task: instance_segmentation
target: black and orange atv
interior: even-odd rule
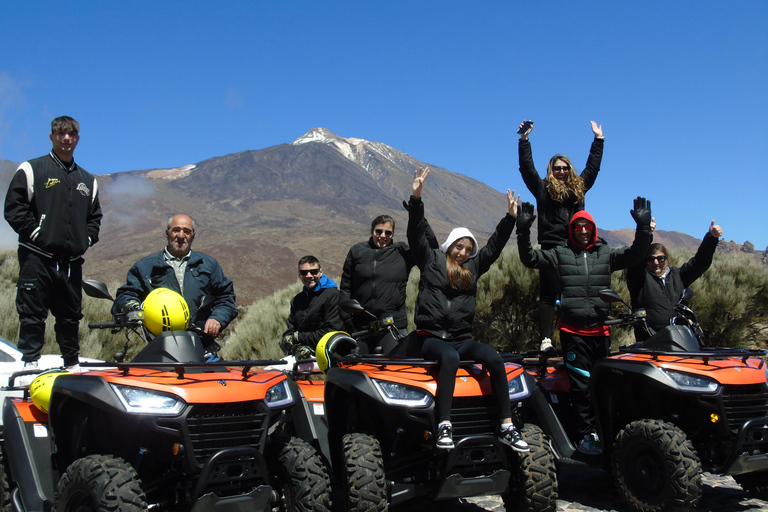
[[[524,404],[524,417],[539,424],[549,437],[559,465],[602,467],[612,473],[618,492],[636,511],[693,510],[701,496],[701,471],[732,476],[746,490],[763,499],[768,498],[768,392],[765,350],[704,347],[697,336],[701,334],[695,314],[686,304],[692,293],[688,289],[676,309],[675,324],[663,328],[644,341],[625,347],[594,365],[590,383],[590,391],[602,445],[602,455],[587,456],[577,451],[578,434],[573,429],[573,413],[569,399],[570,386],[562,359],[542,357],[525,361],[526,369],[539,383],[531,399]],[[601,297],[608,302],[622,302],[627,312],[608,322],[616,325],[631,325],[644,322],[644,310],[629,312],[629,306],[612,290],[602,290]]]
[[[25,511],[205,511],[328,511],[330,506],[330,478],[319,454],[299,436],[307,426],[305,412],[297,407],[300,390],[283,372],[256,369],[274,361],[205,362],[203,345],[198,335],[188,331],[167,331],[153,338],[130,362],[98,363],[84,365],[84,373],[58,375],[46,394],[40,394],[34,380],[24,398],[7,398],[3,407],[5,434],[2,449],[2,510]],[[139,331],[141,325],[134,315],[124,315],[115,322],[96,323],[92,327]],[[86,294],[112,300],[104,284],[88,281],[83,283]]]
[[[531,452],[516,453],[497,439],[498,408],[492,396],[489,375],[478,365],[465,360],[457,374],[452,416],[455,449],[437,449],[435,441],[437,423],[435,411],[436,378],[438,370],[437,363],[405,355],[408,338],[403,339],[390,318],[376,319],[353,300],[341,304],[349,314],[368,314],[373,318],[369,330],[351,335],[341,332],[328,333],[318,345],[317,358],[320,368],[326,370],[325,381],[312,378],[314,372],[294,372],[294,376],[309,404],[318,433],[326,435],[317,440],[330,461],[344,494],[347,511],[380,511],[417,499],[442,500],[483,495],[502,495],[508,510],[552,511],[556,509],[557,493],[556,467],[547,441],[538,426],[518,424]],[[507,362],[508,394],[513,403],[527,399],[534,382],[519,363]],[[382,345],[367,348],[370,354],[358,354],[359,345],[371,339],[378,340]],[[381,331],[390,331],[391,336],[381,336]]]

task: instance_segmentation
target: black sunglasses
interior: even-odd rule
[[[299,270],[299,275],[303,276],[308,275],[317,276],[321,269],[318,268],[316,269]]]
[[[387,230],[377,229],[376,228],[375,233],[378,236],[382,236],[382,234],[388,237],[391,237],[393,233],[393,231]]]
[[[653,263],[656,260],[660,261],[658,262],[663,262],[667,260],[667,256],[665,255],[662,255],[658,256],[648,256],[647,260],[649,263]]]
[[[566,171],[570,170],[570,166],[559,166],[555,165],[552,167],[554,171]]]

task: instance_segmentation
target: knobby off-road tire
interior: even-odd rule
[[[657,420],[644,419],[632,422],[620,431],[613,446],[612,459],[613,474],[618,492],[634,509],[642,512],[671,510],[680,511],[689,511],[695,507],[701,496],[702,471],[699,457],[684,432],[672,424]]]
[[[123,512],[146,512],[148,508],[138,475],[134,469],[122,459],[101,455],[91,455],[75,461],[69,466],[57,485],[54,508],[56,512],[114,511]]]
[[[734,480],[741,486],[744,491],[748,492],[752,496],[764,500],[768,500],[768,472],[758,472],[756,473],[750,473],[733,476]]]
[[[331,507],[330,480],[327,470],[322,460],[313,447],[303,440],[296,438],[291,438],[282,444],[274,466],[271,470],[276,478],[280,500],[277,509],[283,512],[329,512]]]
[[[506,510],[510,511],[541,512],[549,512],[557,510],[558,486],[555,458],[552,452],[547,438],[539,426],[531,424],[526,424],[521,431],[522,436],[529,446],[531,451],[527,452],[515,452],[511,460],[511,468],[512,473],[509,484],[509,491],[503,497]]]
[[[383,460],[380,445],[377,439],[370,435],[359,433],[346,434],[342,439],[344,478],[346,497],[345,504],[347,512],[386,512],[388,508],[388,501]]]

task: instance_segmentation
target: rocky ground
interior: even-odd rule
[[[630,509],[622,502],[614,489],[612,480],[608,474],[600,470],[582,470],[576,471],[564,469],[560,472],[558,509],[563,511],[598,512],[606,511],[615,512],[625,512]],[[703,480],[703,496],[695,512],[739,512],[768,511],[768,502],[752,498],[730,477],[717,476],[705,473]],[[493,496],[482,497],[438,503],[440,512],[505,512],[501,498]],[[424,512],[423,503],[417,508],[404,506],[393,510],[405,512]]]

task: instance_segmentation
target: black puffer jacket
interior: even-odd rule
[[[674,307],[679,301],[682,296],[683,290],[688,287],[706,271],[711,264],[718,242],[718,238],[707,234],[693,257],[680,267],[669,267],[669,271],[664,281],[652,273],[648,271],[646,262],[642,261],[629,268],[627,274],[627,284],[631,299],[633,309],[645,308],[647,315],[647,325],[657,331],[669,324],[671,319],[674,315]],[[637,340],[647,339],[648,335],[643,329],[635,329]]]
[[[584,202],[578,202],[575,196],[571,193],[562,204],[554,200],[547,190],[545,182],[534,168],[530,140],[519,140],[519,162],[521,175],[528,189],[536,198],[538,217],[538,241],[541,246],[565,245],[569,239],[567,229],[570,221],[575,213],[584,209]],[[592,188],[600,169],[604,143],[604,139],[595,138],[592,143],[586,166],[580,175],[584,183],[585,192]]]
[[[550,268],[558,271],[561,291],[561,323],[580,328],[596,327],[603,325],[610,311],[609,305],[599,297],[599,291],[611,287],[611,273],[616,270],[627,268],[637,262],[642,261],[647,253],[651,238],[649,226],[636,230],[634,242],[630,248],[612,249],[597,235],[597,228],[590,214],[582,211],[575,214],[571,224],[581,218],[588,220],[594,225],[591,242],[587,248],[583,249],[570,240],[567,246],[560,246],[545,250],[534,250],[531,245],[529,230],[518,230],[517,236],[519,253],[522,263],[528,268]]]
[[[407,283],[410,271],[415,264],[408,245],[403,242],[394,243],[382,248],[377,247],[371,238],[366,242],[358,243],[350,248],[344,263],[340,287],[340,300],[352,298],[357,300],[364,308],[380,318],[391,315],[398,329],[404,330],[408,327],[405,304]],[[350,324],[346,318],[347,328],[357,331],[364,329],[372,320],[364,315],[356,315]]]
[[[516,218],[508,214],[499,222],[493,235],[475,257],[464,263],[464,267],[469,269],[473,278],[473,286],[468,290],[456,290],[451,287],[447,278],[446,256],[440,248],[431,247],[427,235],[428,225],[424,218],[424,206],[422,200],[411,197],[409,203],[408,242],[417,265],[421,271],[415,317],[416,328],[447,340],[468,338],[472,336],[474,318],[476,305],[477,281],[499,257],[513,230]]]
[[[339,290],[331,279],[323,275],[315,288],[311,290],[304,288],[291,300],[290,315],[286,321],[287,327],[282,336],[298,332],[298,344],[307,346],[314,349],[322,336],[328,332],[342,330],[343,325],[339,315],[338,301],[339,297]]]

